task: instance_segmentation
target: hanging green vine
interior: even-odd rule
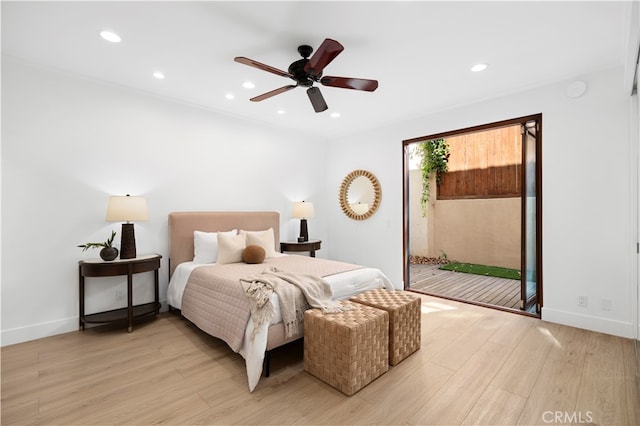
[[[450,149],[444,138],[440,138],[420,143],[417,148],[418,154],[421,156],[420,167],[422,174],[422,191],[421,202],[423,217],[427,217],[427,208],[430,195],[430,188],[429,181],[432,173],[436,172],[436,181],[439,185],[443,174],[448,171],[448,160],[450,153]]]

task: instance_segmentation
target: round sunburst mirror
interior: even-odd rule
[[[345,177],[341,185],[339,195],[341,209],[350,218],[356,220],[364,220],[373,215],[380,205],[381,197],[381,187],[379,181],[371,172],[364,170],[354,170]]]

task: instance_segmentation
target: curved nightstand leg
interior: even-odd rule
[[[82,274],[81,267],[79,267],[79,330],[81,331],[85,329],[84,322],[84,286],[85,282],[84,281],[84,277]]]
[[[128,331],[130,334],[133,330],[133,292],[132,288],[133,276],[133,269],[131,264],[128,265],[127,286],[127,291],[128,307],[127,305],[128,313]]]

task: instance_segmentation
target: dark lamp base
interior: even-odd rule
[[[308,240],[308,233],[307,220],[305,219],[301,219],[300,226],[300,235],[298,239],[298,242],[307,242]]]
[[[121,238],[120,259],[131,259],[136,257],[136,247],[135,240],[134,223],[122,223]]]

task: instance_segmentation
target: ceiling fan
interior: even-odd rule
[[[281,76],[293,79],[297,83],[293,85],[287,85],[250,99],[254,102],[259,102],[290,90],[299,86],[308,87],[307,94],[316,113],[329,109],[318,87],[312,85],[318,82],[325,86],[367,91],[371,92],[377,89],[379,83],[375,80],[356,78],[329,76],[322,76],[323,69],[343,51],[344,47],[337,41],[330,39],[325,39],[316,52],[311,56],[313,49],[310,45],[301,45],[297,49],[303,59],[297,60],[290,65],[287,72],[245,57],[234,57],[236,62],[250,66]]]

